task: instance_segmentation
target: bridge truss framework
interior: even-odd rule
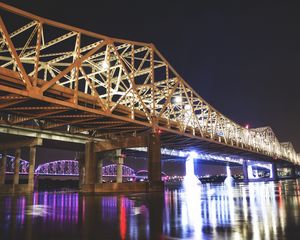
[[[199,141],[233,148],[242,151],[258,153],[274,159],[282,159],[296,164],[300,164],[300,158],[290,142],[280,143],[270,127],[251,129],[245,128],[226,117],[210,105],[189,86],[157,49],[153,44],[132,41],[109,37],[66,25],[31,14],[0,2],[1,15],[0,21],[0,123],[33,128],[65,132],[99,138],[109,138],[119,135],[136,135],[148,132],[162,132],[162,145],[179,148],[184,144],[193,147],[199,145]]]

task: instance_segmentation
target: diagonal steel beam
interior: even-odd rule
[[[79,67],[81,63],[87,59],[92,55],[106,44],[107,44],[107,41],[100,41],[97,46],[93,49],[91,50],[83,56],[75,61],[59,74],[55,77],[49,81],[41,87],[41,92],[44,92],[51,87],[65,75],[71,71],[74,67]]]
[[[13,44],[10,38],[9,34],[1,17],[0,15],[0,25],[1,29],[0,30],[3,36],[5,43],[6,41],[7,46],[10,50],[10,52],[13,58],[16,62],[17,66],[17,68],[22,79],[25,83],[26,84],[26,88],[28,89],[32,88],[32,85],[24,68]]]

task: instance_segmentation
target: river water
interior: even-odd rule
[[[276,183],[270,182],[263,183],[237,184],[233,186],[206,184],[181,187],[166,188],[165,193],[139,194],[122,194],[114,195],[82,194],[75,192],[37,192],[32,195],[0,196],[0,239],[42,239],[64,240],[89,239],[300,239],[300,180],[287,180]]]

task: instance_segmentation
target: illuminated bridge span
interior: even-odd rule
[[[116,176],[117,174],[117,166],[116,164],[113,164],[105,166],[102,169],[103,176]],[[125,177],[135,177],[135,171],[131,168],[127,166],[123,165],[122,168],[122,176]]]
[[[57,161],[53,161],[48,163],[42,164],[37,167],[35,171],[35,174],[42,175],[52,175],[71,176],[78,176],[79,174],[79,170],[78,161],[74,160],[59,160]]]
[[[39,165],[35,171],[36,174],[41,175],[49,175],[54,176],[52,175],[71,176],[79,176],[79,168],[78,161],[74,160],[57,160],[59,161],[54,161],[47,163]],[[116,164],[113,164],[105,166],[102,169],[102,174],[107,177],[112,176],[116,176],[117,174],[117,166]],[[135,175],[135,171],[131,168],[123,164],[122,169],[122,176],[125,177],[134,177]]]
[[[7,155],[8,162],[7,160],[6,162],[6,173],[11,174],[15,173],[14,172],[15,157],[13,156]],[[29,166],[29,162],[25,160],[21,159],[20,160],[19,169],[19,173],[22,174],[28,174]],[[2,154],[0,154],[0,159],[2,158]]]
[[[245,128],[226,117],[209,104],[191,88],[160,53],[153,44],[131,41],[109,37],[59,23],[22,11],[0,2],[1,13],[0,28],[0,102],[1,116],[0,121],[7,124],[25,126],[35,129],[52,130],[91,137],[98,138],[135,133],[136,134],[149,131],[162,132],[161,141],[163,145],[175,148],[180,148],[183,142],[192,147],[199,146],[204,147],[219,146],[259,154],[296,163],[300,163],[300,158],[290,142],[280,143],[270,127],[250,129]]]
[[[52,176],[56,175],[63,176],[79,176],[79,166],[77,160],[59,160],[55,161],[52,161],[44,164],[40,164],[35,170],[35,174],[40,175],[47,175]],[[102,174],[107,177],[112,176],[117,176],[117,164],[112,164],[102,167]],[[8,159],[6,167],[6,173],[10,174],[14,174],[14,162],[15,158],[13,156],[7,155]],[[135,177],[135,171],[131,168],[123,164],[122,169],[122,177]],[[20,162],[19,174],[28,174],[29,166],[29,162],[25,160],[21,159]],[[1,153],[0,155],[1,159],[2,157]]]

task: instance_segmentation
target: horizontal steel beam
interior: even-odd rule
[[[4,124],[0,124],[0,133],[16,135],[25,137],[29,137],[45,139],[50,140],[67,142],[84,144],[89,141],[91,141],[92,140],[88,137],[81,136],[64,133],[45,130],[43,130],[31,129],[17,126],[13,126]]]
[[[22,139],[18,141],[7,142],[3,143],[0,144],[0,151],[4,150],[15,149],[21,148],[23,147],[40,146],[43,144],[43,140],[40,138],[33,138],[31,139]]]

